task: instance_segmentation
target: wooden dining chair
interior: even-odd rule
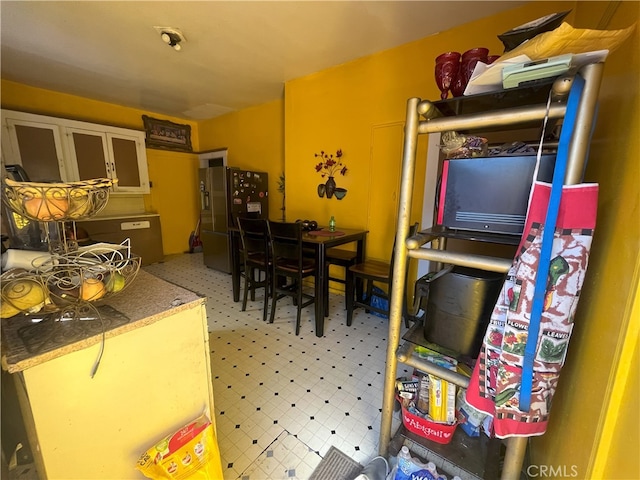
[[[373,292],[374,282],[381,284],[386,288],[386,292],[379,289],[375,296],[380,298],[386,301],[388,306],[390,299],[390,289],[393,282],[393,272],[395,256],[395,240],[392,252],[390,262],[386,262],[372,259],[349,267],[347,271],[346,287],[347,317],[347,325],[351,326],[353,318],[354,309],[358,307],[364,307],[367,311],[373,311],[384,315],[389,316],[389,306],[385,309],[373,304],[374,293]],[[409,327],[409,318],[406,297],[406,293],[403,293],[403,302],[402,313],[407,327]],[[359,298],[356,294],[356,287],[358,282],[363,282],[363,297]],[[418,228],[418,222],[410,227],[409,236],[416,235]]]
[[[277,301],[287,296],[292,297],[294,303],[297,307],[295,334],[299,335],[301,319],[301,309],[311,305],[315,305],[315,295],[303,292],[303,279],[315,275],[316,271],[316,264],[315,259],[309,258],[303,254],[302,239],[302,224],[298,222],[293,223],[269,221],[269,229],[270,249],[272,261],[271,279],[272,297],[270,323],[274,322]],[[282,279],[287,279],[283,283]]]
[[[346,279],[349,268],[357,263],[357,251],[351,251],[333,247],[335,248],[328,248],[325,255],[326,263],[326,271],[325,278],[327,279],[325,291],[325,297],[328,304],[328,296],[329,282],[331,281],[344,284],[346,289]],[[330,266],[332,265],[340,266],[344,268],[344,277],[330,276]],[[346,303],[346,290],[345,293],[345,310],[347,306]],[[328,305],[325,305],[325,311],[328,311]]]
[[[268,307],[268,301],[270,289],[271,269],[268,221],[264,219],[239,218],[238,222],[242,246],[243,270],[241,274],[244,279],[244,291],[243,296],[242,311],[246,310],[248,295],[251,291],[251,299],[255,301],[255,290],[259,288],[264,288],[263,321],[267,321]]]

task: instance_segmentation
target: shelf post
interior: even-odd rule
[[[402,321],[403,299],[405,288],[406,278],[405,274],[408,256],[405,241],[409,232],[409,228],[417,146],[419,118],[418,107],[420,99],[415,97],[408,100],[406,117],[400,194],[394,256],[393,276],[394,281],[391,287],[389,322],[389,336],[387,346],[385,377],[382,408],[379,448],[379,455],[386,457],[391,436],[391,432],[395,389],[395,379],[397,367],[396,348],[400,341],[400,333]]]
[[[406,281],[405,274],[408,258],[413,258],[467,266],[491,271],[504,272],[510,267],[511,259],[498,259],[476,255],[447,252],[444,238],[438,238],[438,248],[429,249],[419,248],[424,244],[435,240],[434,235],[424,232],[408,239],[409,223],[418,136],[422,134],[489,127],[493,128],[543,120],[547,114],[550,119],[563,119],[566,113],[566,104],[558,100],[567,93],[567,77],[555,82],[552,92],[557,97],[548,108],[544,105],[529,105],[497,111],[486,111],[451,117],[440,117],[432,103],[415,98],[409,99],[407,103],[401,186],[396,237],[394,275],[396,279],[391,288],[389,331],[380,435],[379,452],[381,456],[387,456],[390,442],[394,400],[395,379],[398,361],[436,373],[461,386],[466,383],[466,379],[462,379],[412,358],[411,348],[403,344],[399,349],[403,299]],[[603,62],[583,66],[578,73],[585,79],[585,86],[579,103],[576,122],[569,146],[565,185],[578,184],[582,180],[595,118],[600,85],[604,67]],[[512,437],[507,440],[507,448],[500,480],[516,480],[520,478],[529,437]],[[427,120],[419,121],[420,114]]]
[[[528,442],[529,437],[512,437],[507,440],[507,446],[505,454],[501,476],[501,480],[517,480],[521,478],[521,472]]]
[[[602,75],[604,67],[604,63],[597,63],[584,66],[580,71],[585,81],[581,99],[579,103],[575,121],[574,131],[569,147],[567,163],[567,170],[565,175],[564,184],[569,185],[577,184],[582,182],[584,171],[588,157],[588,153],[592,131],[595,124],[595,118],[597,111],[597,104]]]

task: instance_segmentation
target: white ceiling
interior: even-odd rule
[[[0,5],[1,27],[1,73],[3,78],[30,85],[181,118],[203,119],[281,98],[285,81],[422,38],[441,31],[527,3],[506,1],[152,1],[2,1]],[[164,43],[154,25],[178,28],[186,38],[179,53]]]

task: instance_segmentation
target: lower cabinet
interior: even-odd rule
[[[28,353],[17,332],[26,324],[12,324],[7,348],[3,349],[2,367],[8,371],[15,386],[13,404],[17,402],[21,418],[37,472],[28,477],[44,480],[79,479],[142,479],[144,475],[135,468],[140,455],[163,438],[205,413],[216,428],[205,304],[204,298],[141,271],[131,286],[109,300],[109,306],[129,319],[128,323],[105,330],[104,341],[76,320],[69,320],[66,332],[74,332],[74,341],[67,334],[54,336],[45,328],[39,331],[32,329],[32,337],[54,345],[49,350]],[[105,325],[113,325],[113,319],[103,312]],[[93,377],[89,374],[99,357],[99,365]],[[5,430],[5,416],[11,410],[3,410],[3,441]],[[170,302],[178,298],[184,303],[176,307]],[[217,444],[213,456],[219,460]],[[25,443],[24,434],[18,437]]]
[[[160,221],[160,217],[157,213],[148,215],[96,218],[86,221],[76,222],[76,228],[85,230],[93,242],[121,243],[129,237],[131,244],[131,252],[142,257],[142,266],[162,261],[164,257]]]

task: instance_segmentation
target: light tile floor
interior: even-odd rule
[[[143,267],[150,273],[207,297],[206,307],[209,327],[215,410],[220,448],[226,480],[307,479],[331,444],[364,465],[377,455],[389,321],[357,310],[352,327],[347,327],[343,295],[330,294],[330,315],[325,320],[324,337],[315,337],[312,308],[304,309],[300,336],[295,335],[295,309],[289,300],[279,300],[275,323],[262,322],[262,292],[258,291],[255,302],[249,302],[245,312],[232,300],[231,276],[205,267],[200,253],[167,256],[164,262]],[[398,376],[408,375],[407,366],[399,365]],[[393,431],[400,420],[394,417]]]

